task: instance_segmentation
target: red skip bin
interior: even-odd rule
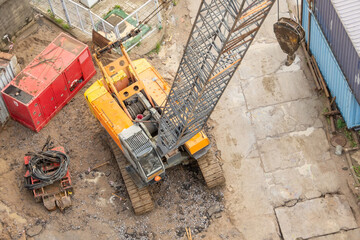
[[[53,40],[47,47],[2,90],[3,97],[12,118],[29,128],[37,132],[41,130],[59,110],[65,106],[74,96],[96,73],[88,46],[62,32],[58,37]]]

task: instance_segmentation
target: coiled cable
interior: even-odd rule
[[[26,188],[31,190],[36,189],[50,185],[57,181],[62,179],[66,174],[68,170],[68,166],[70,162],[70,158],[66,154],[59,151],[53,150],[48,150],[37,153],[30,152],[26,155],[32,157],[29,161],[28,166],[29,171],[32,178],[40,180],[40,181],[33,184],[26,183],[25,186]],[[55,163],[60,165],[52,171],[48,171],[46,170],[48,166],[54,165]]]

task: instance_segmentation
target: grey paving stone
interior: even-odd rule
[[[344,231],[337,233],[325,236],[317,237],[316,237],[311,240],[359,240],[360,238],[360,230],[358,227],[357,229],[346,231]]]
[[[358,227],[355,219],[348,203],[346,199],[341,194],[329,197],[310,200],[298,203],[292,207],[280,207],[275,209],[276,214],[278,219],[281,231],[285,240],[294,240],[298,238],[308,239],[309,238],[338,232],[343,229],[353,229]]]
[[[330,159],[329,146],[325,133],[323,129],[316,129],[311,127],[304,131],[295,132],[276,138],[268,138],[257,142],[260,150],[261,158],[263,162],[265,172],[271,172],[282,169],[301,166],[306,163],[310,164],[323,161]]]
[[[310,87],[308,81],[304,81],[305,77],[303,72],[301,71],[287,72],[280,72],[253,78],[243,78],[242,84],[244,92],[245,98],[247,102],[248,109],[254,109],[260,107],[268,106],[276,104],[295,100],[303,98],[308,98],[313,95],[313,91]],[[255,70],[251,73],[255,74]],[[279,67],[279,64],[276,65]]]

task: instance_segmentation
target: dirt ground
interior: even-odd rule
[[[155,202],[155,210],[145,216],[134,216],[125,188],[114,159],[105,140],[105,132],[89,111],[83,93],[101,75],[97,74],[39,133],[35,133],[13,120],[9,120],[0,133],[0,213],[0,239],[50,239],[185,239],[185,228],[189,226],[195,239],[212,239],[205,230],[216,221],[221,221],[223,208],[223,193],[221,188],[211,190],[207,188],[197,165],[179,166],[168,171],[165,180],[150,188]],[[23,187],[23,178],[24,172],[23,157],[29,151],[39,151],[49,135],[57,145],[64,146],[71,159],[70,168],[74,190],[72,207],[62,212],[58,211],[48,212],[41,203],[35,203],[32,193]],[[180,1],[177,6],[168,11],[167,31],[159,54],[153,53],[147,57],[158,70],[169,80],[174,75],[191,27],[190,19],[185,1]],[[54,39],[62,30],[41,16],[17,37],[14,50],[22,69]],[[90,168],[107,161],[111,162],[87,175],[86,171]],[[130,55],[133,59],[139,57],[134,49]],[[161,61],[160,56],[164,56],[169,60]],[[114,193],[122,198],[115,197]]]

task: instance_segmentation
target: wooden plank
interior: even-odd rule
[[[316,75],[314,71],[314,70],[311,65],[311,61],[308,51],[306,49],[304,42],[301,43],[305,56],[306,60],[310,69],[312,75],[314,79],[317,90],[321,90],[322,89],[319,83]]]
[[[334,134],[336,131],[334,119],[334,116],[332,115],[329,116],[330,121],[330,125],[331,129],[330,129],[332,134]],[[329,99],[327,99],[327,105],[330,112],[332,111],[332,110]]]
[[[311,0],[307,0],[308,2],[309,9],[308,18],[308,39],[307,46],[307,50],[310,51],[310,40],[311,24],[311,9],[310,11],[311,5]]]
[[[332,110],[334,111],[330,111],[322,114],[325,116],[331,116],[340,114],[340,111],[338,110]]]
[[[320,79],[320,82],[325,93],[326,97],[330,97],[329,90],[328,92],[327,86],[325,82],[319,69],[315,59],[313,55],[311,58],[313,62],[315,67],[315,71],[316,71]]]
[[[335,98],[334,96],[330,103],[330,105],[332,105],[336,99],[336,95]]]

